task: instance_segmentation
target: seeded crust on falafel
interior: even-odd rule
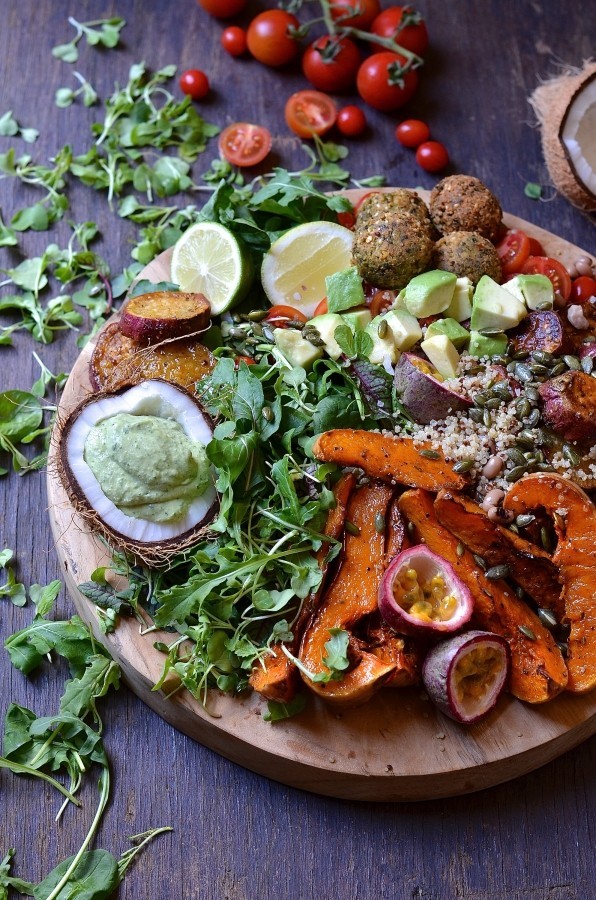
[[[502,269],[499,257],[493,244],[481,235],[470,231],[455,231],[441,237],[435,244],[432,255],[432,267],[454,273],[460,277],[467,276],[475,286],[483,275],[488,275],[499,284],[502,279]]]
[[[444,235],[452,232],[461,231],[475,232],[493,242],[497,239],[501,225],[502,209],[497,199],[487,186],[476,177],[465,175],[452,175],[443,179],[432,189],[429,202],[430,217],[437,230]]]
[[[390,191],[375,191],[364,198],[358,211],[355,225],[356,229],[373,220],[389,217],[403,213],[410,214],[419,220],[420,224],[424,225],[430,237],[434,240],[439,236],[432,224],[426,203],[415,191],[402,188],[398,188]]]
[[[425,270],[428,266],[434,245],[425,225],[413,214],[404,212],[398,213],[394,212],[356,224],[352,251],[353,260],[363,278],[372,285],[384,289],[398,290],[405,286],[411,278]]]

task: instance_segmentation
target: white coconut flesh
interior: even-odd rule
[[[205,491],[191,501],[185,514],[174,521],[159,523],[126,515],[108,498],[84,457],[85,445],[91,430],[101,422],[119,413],[125,413],[135,416],[152,416],[176,421],[190,440],[206,445],[212,438],[211,426],[198,405],[183,391],[164,382],[146,381],[122,393],[104,397],[85,406],[70,427],[67,437],[66,451],[69,465],[86,500],[108,529],[134,542],[155,544],[166,543],[195,528],[206,518],[216,501],[216,492],[212,478]],[[147,466],[151,467],[152,461],[147,459]]]
[[[566,150],[571,164],[577,177],[591,194],[596,196],[596,79],[592,77],[576,95],[568,108],[561,130],[561,139]]]

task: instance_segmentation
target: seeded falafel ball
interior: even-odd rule
[[[373,220],[382,219],[403,213],[413,215],[424,227],[431,239],[436,240],[438,235],[431,221],[428,208],[423,199],[413,190],[400,188],[389,191],[375,191],[364,198],[358,211],[355,228],[360,227]]]
[[[456,231],[445,235],[436,242],[432,255],[432,267],[454,273],[459,277],[467,276],[475,286],[483,275],[488,275],[499,284],[502,279],[502,269],[500,260],[494,245],[480,234],[468,231]]]
[[[476,177],[464,175],[452,175],[441,180],[431,191],[429,206],[431,220],[439,232],[444,235],[455,231],[467,231],[476,232],[494,243],[499,235],[502,216],[502,210],[496,196]]]
[[[398,290],[405,286],[411,278],[428,268],[434,244],[425,227],[415,215],[404,212],[371,219],[355,226],[352,252],[353,260],[363,278],[372,285],[384,289]]]

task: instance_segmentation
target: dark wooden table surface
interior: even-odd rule
[[[585,900],[595,896],[596,743],[593,739],[535,773],[476,795],[418,804],[369,804],[336,800],[300,792],[244,770],[171,729],[124,687],[104,708],[106,742],[113,766],[114,792],[96,843],[120,854],[128,836],[157,825],[172,825],[175,831],[156,840],[129,874],[117,895],[128,900],[264,900],[268,898],[426,898]],[[300,170],[308,160],[283,121],[284,99],[304,83],[298,68],[275,72],[249,60],[234,61],[219,48],[222,24],[199,9],[195,0],[108,0],[104,3],[69,0],[2,0],[0,26],[0,114],[10,109],[21,124],[40,129],[38,142],[26,146],[15,138],[0,137],[0,153],[12,146],[44,162],[68,141],[78,153],[89,146],[89,125],[97,114],[78,103],[64,111],[53,105],[56,87],[74,85],[73,67],[86,76],[103,98],[126,80],[130,64],[143,60],[153,69],[170,63],[207,70],[213,93],[200,107],[205,118],[220,125],[247,118],[271,128],[276,163]],[[496,192],[506,210],[553,231],[595,253],[594,223],[551,190],[528,97],[541,81],[558,73],[563,63],[577,66],[594,53],[593,5],[545,0],[453,0],[445,4],[421,0],[417,6],[426,17],[432,43],[419,92],[403,113],[424,118],[450,151],[453,172],[476,174]],[[15,846],[17,874],[37,880],[79,846],[95,801],[55,825],[56,796],[35,784],[0,770],[0,856]],[[2,480],[1,543],[15,550],[20,581],[44,584],[60,575],[46,514],[44,472],[20,478],[13,474]],[[412,152],[402,149],[392,136],[398,116],[369,112],[370,132],[365,139],[349,141],[348,167],[356,179],[383,172],[392,185],[432,187],[437,178],[418,170]],[[12,347],[0,347],[0,389],[29,388],[39,371],[31,353],[34,349],[53,372],[68,371],[77,355],[74,334],[61,334],[52,346],[35,345],[29,336],[19,332]],[[56,666],[29,680],[11,668],[6,652],[0,652],[0,713],[14,700],[44,715],[55,710],[66,672]],[[73,188],[73,217],[98,221],[104,236],[101,250],[116,274],[129,262],[131,228],[94,191]],[[126,18],[122,48],[107,52],[84,47],[75,67],[51,57],[51,47],[70,38],[69,14],[81,20],[116,14]],[[4,222],[30,197],[13,179],[0,180],[0,205]],[[0,635],[2,639],[31,620],[32,612],[0,599]],[[48,234],[24,235],[21,246],[30,256],[47,245]],[[527,181],[544,184],[544,201],[531,200],[523,194]],[[193,170],[199,176],[217,152],[213,141]],[[19,252],[1,250],[2,268],[14,265]],[[70,616],[73,606],[63,592],[56,613]],[[275,5],[249,1],[248,11]],[[63,222],[55,233],[64,237],[68,230]]]

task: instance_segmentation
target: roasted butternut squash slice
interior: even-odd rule
[[[451,464],[446,461],[440,452],[432,449],[430,444],[414,443],[413,439],[405,437],[395,437],[377,432],[346,429],[337,429],[320,434],[313,446],[313,453],[317,459],[344,467],[360,467],[368,476],[394,484],[399,484],[435,491],[445,487],[457,490],[463,489],[467,483],[466,477],[454,472]]]
[[[392,497],[392,488],[379,483],[370,483],[353,491],[348,505],[347,520],[351,525],[344,538],[344,554],[339,568],[304,634],[299,655],[300,662],[312,674],[329,672],[323,661],[327,654],[325,647],[330,638],[330,629],[338,628],[350,632],[363,617],[376,611],[378,590],[385,564],[385,533],[378,526],[379,517],[386,517]],[[303,681],[316,693],[330,703],[341,706],[357,705],[366,701],[385,682],[396,667],[394,662],[384,662],[371,652],[359,649],[359,642],[355,641],[350,646],[355,660],[340,681],[314,682],[304,674]]]
[[[505,565],[509,567],[512,579],[540,606],[553,610],[559,620],[565,611],[560,600],[561,590],[558,570],[549,555],[541,548],[512,531],[490,520],[484,510],[467,496],[447,491],[440,491],[434,504],[438,520],[470,550],[484,559],[489,566]]]
[[[564,621],[570,625],[567,660],[569,679],[567,689],[574,693],[584,693],[596,687],[596,507],[581,488],[562,477],[549,473],[529,474],[516,482],[505,496],[504,507],[517,514],[543,509],[553,518],[558,539],[557,546],[552,557],[553,563],[558,567],[563,588]]]
[[[506,639],[510,647],[512,659],[510,690],[518,699],[531,703],[540,703],[550,700],[566,687],[568,675],[562,655],[553,637],[529,607],[517,598],[505,582],[487,579],[468,550],[458,551],[459,540],[439,522],[435,513],[433,495],[421,490],[412,490],[402,494],[399,505],[406,518],[414,524],[419,538],[429,549],[449,562],[474,596],[474,609],[472,623],[477,627],[498,634]]]

